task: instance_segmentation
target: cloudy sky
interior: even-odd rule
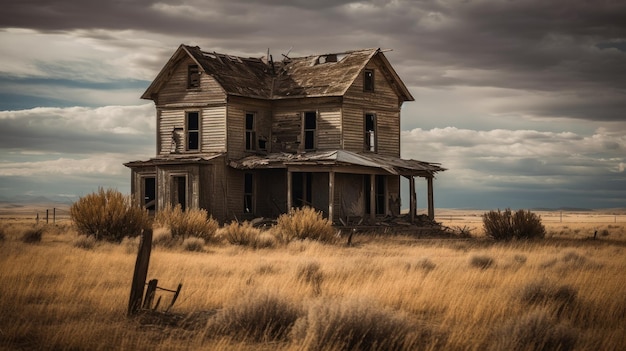
[[[200,46],[204,50],[261,58],[269,48],[275,58],[288,51],[292,57],[374,47],[393,50],[385,53],[417,101],[404,104],[401,140],[403,157],[440,163],[449,170],[435,180],[435,206],[451,208],[626,207],[626,1],[546,0],[385,0],[363,1],[339,0],[111,0],[6,1],[0,14],[0,199],[23,195],[74,198],[108,186],[128,193],[130,173],[121,163],[155,156],[155,114],[152,102],[138,99],[180,43]],[[418,189],[422,206],[425,182]]]

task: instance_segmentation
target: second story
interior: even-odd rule
[[[408,90],[380,49],[368,49],[292,58],[285,56],[277,63],[271,58],[245,58],[203,51],[197,47],[181,45],[164,67],[141,98],[154,100],[157,111],[157,157],[168,157],[172,155],[193,155],[225,152],[231,160],[255,154],[286,152],[295,153],[341,149],[356,152],[373,153],[398,157],[400,153],[400,114],[402,103],[414,100]]]

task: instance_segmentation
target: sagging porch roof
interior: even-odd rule
[[[325,166],[359,166],[380,169],[389,174],[406,176],[433,177],[437,172],[441,172],[447,170],[437,163],[433,163],[409,159],[405,159],[369,153],[359,153],[343,150],[332,150],[328,151],[323,151],[309,152],[300,154],[282,153],[273,153],[265,155],[256,155],[250,156],[237,160],[231,160],[229,163],[231,167],[238,169],[256,169],[287,168],[290,166],[314,165]]]
[[[209,163],[214,159],[226,155],[226,153],[211,153],[213,154],[191,155],[186,155],[174,154],[166,156],[162,156],[143,161],[140,160],[124,163],[124,166],[131,168],[138,167],[164,165],[197,164],[200,163]]]

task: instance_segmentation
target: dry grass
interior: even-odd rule
[[[600,224],[611,233],[596,240],[587,240],[588,235],[560,235],[540,241],[496,243],[481,239],[417,239],[405,236],[354,236],[353,246],[333,245],[304,240],[261,250],[225,243],[208,243],[200,253],[158,246],[153,249],[148,279],[159,278],[159,287],[174,288],[182,281],[183,287],[169,320],[125,317],[138,241],[129,239],[121,244],[100,243],[87,250],[76,246],[77,235],[67,228],[44,230],[41,242],[33,246],[19,240],[29,226],[8,222],[0,224],[5,237],[0,246],[0,349],[179,350],[209,349],[216,350],[403,350],[424,349],[457,350],[613,350],[626,349],[622,326],[626,316],[626,289],[621,278],[626,267],[626,240],[620,240],[617,233],[625,231],[623,223]],[[471,269],[473,258],[492,259],[489,269]],[[168,303],[171,293],[157,292]]]

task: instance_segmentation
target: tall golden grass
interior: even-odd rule
[[[626,286],[622,277],[626,267],[626,240],[615,240],[614,234],[594,240],[558,236],[539,241],[492,242],[484,239],[417,239],[411,236],[375,235],[355,235],[351,247],[305,240],[261,249],[225,243],[208,243],[203,252],[188,252],[180,246],[154,247],[147,279],[159,278],[159,285],[171,288],[182,282],[182,292],[168,320],[161,315],[126,318],[126,309],[138,243],[130,239],[119,244],[101,242],[90,245],[75,245],[77,235],[70,230],[45,229],[40,243],[22,243],[18,226],[3,224],[4,239],[0,243],[0,350],[25,349],[50,350],[195,350],[415,350],[619,350],[626,349],[623,324],[626,319]],[[625,231],[622,224],[612,224],[611,233]],[[161,292],[166,306],[171,294]]]

